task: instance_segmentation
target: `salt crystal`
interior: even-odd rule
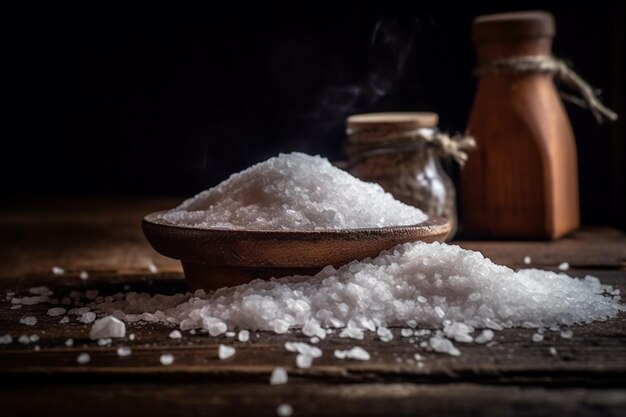
[[[33,287],[29,289],[29,293],[36,295],[48,296],[52,294],[53,293],[49,288],[44,286],[39,286],[41,287]]]
[[[231,357],[235,354],[236,351],[234,347],[221,344],[220,343],[218,350],[218,355],[219,359],[223,360],[227,359]]]
[[[384,342],[388,342],[392,340],[393,338],[393,334],[388,328],[384,327],[379,327],[377,330],[377,335],[379,336],[380,340]]]
[[[174,356],[171,354],[162,354],[159,359],[161,364],[161,365],[166,366],[172,365],[174,362]]]
[[[315,336],[323,340],[326,336],[326,331],[322,328],[317,320],[309,319],[304,325],[302,329],[302,333],[307,336]]]
[[[82,314],[79,320],[80,320],[80,322],[87,324],[94,322],[94,321],[96,318],[96,314],[93,312],[87,312]]]
[[[30,343],[30,339],[29,336],[25,335],[21,335],[18,339],[18,342],[22,344],[28,344]]]
[[[29,337],[30,342],[34,343],[40,340],[40,337],[38,335],[34,334]]]
[[[401,336],[404,337],[411,337],[413,334],[413,330],[409,328],[410,329],[401,329]]]
[[[471,343],[474,339],[468,334],[474,331],[474,329],[463,323],[457,322],[450,322],[448,323],[444,323],[444,332],[448,338],[451,338],[458,342]]]
[[[446,353],[452,356],[460,356],[460,351],[453,345],[451,341],[444,337],[438,336],[434,336],[429,339],[429,344],[432,349],[437,352],[442,353]]]
[[[77,363],[80,364],[86,364],[90,362],[91,358],[89,354],[84,352],[82,353],[80,353],[77,358]]]
[[[74,340],[70,338],[71,339],[67,339],[64,344],[65,344],[66,347],[72,347],[74,343]]]
[[[529,256],[525,256],[523,259],[523,263],[526,265],[530,265],[532,262],[532,258]]]
[[[236,333],[234,332],[229,331],[225,333],[226,338],[227,337],[231,337],[231,338],[236,336]]]
[[[267,230],[311,230],[380,227],[418,224],[426,220],[427,216],[420,210],[397,201],[379,185],[362,181],[335,167],[325,158],[297,153],[280,155],[253,166],[231,177],[217,186],[183,202],[180,206],[161,215],[162,219],[171,223],[199,228],[229,228]]]
[[[474,342],[481,344],[485,344],[493,339],[494,335],[493,331],[488,329],[484,329],[478,336],[474,338]]]
[[[319,343],[320,339],[320,338],[315,336],[310,338],[310,342],[313,344],[315,344]]]
[[[182,335],[180,331],[178,330],[173,330],[173,331],[169,333],[169,338],[176,339],[181,339],[182,337]]]
[[[279,334],[283,334],[287,332],[289,327],[289,323],[283,320],[279,319],[275,319],[272,324],[272,328],[275,333]]]
[[[107,338],[123,338],[126,332],[126,328],[125,323],[114,317],[110,316],[107,316],[94,322],[90,331],[89,337],[93,340]]]
[[[101,338],[103,339],[98,339],[97,342],[98,346],[106,346],[111,345],[112,341],[112,339],[110,338]]]
[[[136,337],[135,338],[135,334],[130,334],[129,336],[129,340],[132,341],[134,341]]]
[[[549,350],[550,354],[554,356],[558,355],[557,354],[557,351],[555,347],[550,347]]]
[[[155,262],[150,261],[148,264],[148,270],[151,272],[149,273],[155,274],[159,272],[158,267],[153,263]]]
[[[88,279],[89,277],[89,276],[88,272],[83,270],[83,271],[80,272],[79,277],[83,281]]]
[[[224,322],[219,319],[212,317],[203,317],[202,321],[203,323],[203,328],[208,330],[209,334],[212,336],[217,336],[226,332],[227,330],[227,326]]]
[[[307,354],[298,354],[296,358],[296,366],[299,368],[310,368],[312,364],[313,358]]]
[[[48,315],[52,317],[56,317],[62,315],[66,313],[66,309],[61,307],[53,307],[55,308],[50,308],[47,312]]]
[[[569,329],[568,329],[561,331],[560,336],[563,338],[568,339],[573,337],[573,331]]]
[[[132,351],[131,347],[127,346],[119,346],[117,350],[117,355],[120,357],[126,357],[131,355],[132,353]]]
[[[364,361],[370,360],[370,354],[362,348],[357,346],[349,350],[347,354],[347,358]]]
[[[534,333],[531,338],[533,342],[538,343],[544,340],[544,338],[543,334],[538,333]]]
[[[568,262],[563,262],[559,264],[558,269],[562,271],[566,271],[569,270],[570,266]]]
[[[419,353],[415,353],[414,355],[414,359],[417,361],[423,361],[424,359]]]
[[[33,348],[34,351],[40,351],[41,349],[42,348],[38,345],[35,345]]]
[[[59,324],[65,324],[69,322],[69,318],[68,316],[64,316],[59,322]]]
[[[270,384],[273,385],[279,385],[286,384],[288,381],[288,377],[287,372],[284,368],[280,367],[275,367],[270,377]]]
[[[9,308],[12,310],[18,309],[22,308],[22,305],[20,304],[17,304],[13,305]]]
[[[238,340],[241,342],[246,342],[249,340],[250,334],[248,330],[240,330],[238,334]]]
[[[287,404],[281,404],[277,407],[276,412],[277,416],[282,417],[290,417],[293,413],[293,409],[291,405]]]
[[[20,323],[25,325],[32,326],[36,324],[37,322],[37,318],[33,316],[25,316],[27,317],[23,317],[20,319]]]
[[[5,344],[9,344],[13,342],[13,339],[11,335],[10,334],[6,334],[2,336],[0,336],[0,345]]]
[[[301,342],[286,342],[285,347],[288,351],[293,352],[299,352],[297,353],[308,355],[314,358],[318,358],[322,356],[322,351],[320,348]]]
[[[62,268],[57,266],[53,266],[52,269],[52,273],[55,275],[63,275],[65,272],[66,271]]]

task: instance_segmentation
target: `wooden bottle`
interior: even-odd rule
[[[491,73],[481,76],[469,121],[468,132],[477,139],[477,149],[471,153],[461,177],[463,229],[471,234],[505,238],[543,238],[556,239],[576,229],[579,225],[579,203],[576,147],[572,129],[550,73]],[[479,66],[494,60],[525,56],[550,55],[555,28],[553,16],[545,12],[521,12],[482,16],[475,19],[473,27],[473,38],[477,49]]]

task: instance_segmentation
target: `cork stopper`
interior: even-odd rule
[[[494,41],[509,39],[539,38],[546,37],[552,38],[555,34],[555,24],[553,15],[544,11],[526,11],[522,12],[517,12],[494,14],[479,16],[474,20],[472,37],[475,42]]]
[[[401,139],[406,132],[411,132],[421,128],[436,128],[438,121],[438,114],[430,112],[388,112],[386,113],[371,113],[354,115],[347,118],[347,125],[351,142],[366,142],[387,141],[393,139]]]

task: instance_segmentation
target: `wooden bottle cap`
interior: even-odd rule
[[[553,37],[555,34],[555,24],[553,15],[544,11],[526,11],[524,12],[517,12],[494,14],[480,16],[474,19],[472,38],[475,42],[494,41],[505,39],[548,37]]]
[[[437,126],[438,120],[438,114],[430,112],[388,112],[384,113],[370,113],[353,115],[347,118],[347,126],[349,130],[351,142],[370,142],[378,140],[384,140],[389,137],[393,137],[395,133],[399,133],[416,130],[422,128],[433,128]]]

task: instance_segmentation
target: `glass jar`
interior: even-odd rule
[[[350,116],[347,121],[349,138],[346,148],[348,156],[348,164],[351,174],[365,181],[378,183],[398,200],[421,209],[429,215],[444,217],[452,223],[452,229],[448,238],[452,237],[456,230],[457,220],[455,187],[451,179],[441,166],[440,159],[442,154],[435,136],[438,132],[436,128],[438,117],[436,113],[373,113]]]

